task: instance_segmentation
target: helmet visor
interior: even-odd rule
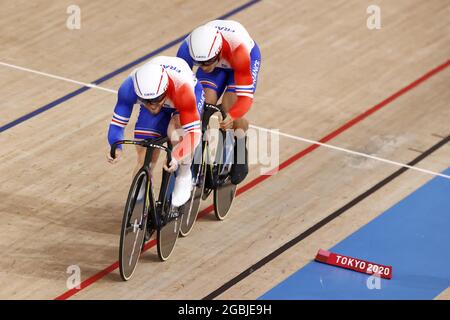
[[[144,104],[158,105],[156,104],[158,104],[166,98],[166,92],[164,92],[164,93],[157,97],[152,99],[145,99],[138,97],[138,101]]]
[[[214,57],[208,60],[204,61],[197,61],[195,60],[193,61],[195,65],[202,66],[209,66],[213,64],[217,61],[219,60],[220,54],[220,53]]]

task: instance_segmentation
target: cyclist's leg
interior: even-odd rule
[[[219,68],[215,68],[212,72],[208,73],[204,72],[200,67],[197,71],[196,75],[199,81],[202,85],[205,93],[205,103],[215,105],[217,105],[219,100],[223,94],[226,87],[227,77],[227,69]],[[209,156],[214,158],[214,156],[210,154]]]
[[[231,182],[234,184],[238,184],[244,180],[248,173],[248,162],[247,139],[246,133],[249,127],[249,121],[244,117],[234,120],[233,127],[235,131],[235,150],[234,157],[235,162],[230,173],[231,175]],[[222,100],[222,106],[227,113],[236,101],[237,97],[236,92],[236,87],[234,81],[234,73],[230,73],[227,78],[227,88]],[[261,57],[259,49],[256,43],[251,52],[251,61],[250,65],[253,82],[252,94],[254,94],[257,86],[257,81],[261,63]]]
[[[181,161],[177,174],[175,185],[172,197],[172,204],[177,207],[181,206],[189,200],[193,184],[192,181],[191,166],[194,153],[193,151],[192,154]],[[174,112],[167,129],[167,134],[171,141],[173,146],[177,145],[184,133],[180,121],[178,112]],[[195,93],[197,109],[200,119],[202,115],[205,98],[202,86],[199,82],[195,89]],[[193,145],[193,150],[196,148]]]
[[[233,121],[233,127],[235,140],[234,151],[234,161],[230,172],[231,182],[236,185],[244,180],[248,173],[248,156],[246,134],[249,127],[249,121],[244,117],[242,117]],[[237,96],[235,92],[234,75],[232,70],[230,70],[227,75],[227,86],[222,98],[222,102],[221,104],[224,111],[228,113],[237,100]]]

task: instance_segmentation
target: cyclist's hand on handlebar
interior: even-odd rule
[[[164,169],[169,172],[172,173],[176,171],[178,167],[178,161],[174,158],[173,157],[168,167],[166,163],[164,165]]]
[[[227,114],[226,118],[221,121],[220,124],[220,128],[224,130],[231,129],[233,126],[233,121],[234,121],[231,116],[227,113]]]
[[[110,154],[110,152],[108,152],[107,157],[108,162],[112,164],[114,164],[118,162],[121,157],[122,153],[122,149],[117,148],[115,151],[115,158],[113,159]]]

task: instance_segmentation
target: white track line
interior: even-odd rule
[[[63,77],[50,74],[43,72],[38,71],[14,65],[2,62],[0,62],[0,66],[1,65],[19,70],[28,72],[44,76],[55,79],[64,81],[81,85],[102,90],[113,93],[117,93],[117,91],[110,89],[98,86],[94,84],[81,82]]]
[[[394,165],[429,174],[442,177],[450,180],[450,176],[413,166],[390,160],[359,152],[339,147],[300,137],[268,129],[252,125],[249,126],[262,131],[265,131],[278,134],[281,136],[284,136],[295,140],[305,142],[310,144],[323,146],[323,147],[343,152],[363,157]]]
[[[443,178],[450,179],[450,176],[425,169],[382,158],[367,154],[347,149],[316,141],[304,138],[265,128],[253,125],[250,125],[250,127],[263,131],[274,133],[295,140],[305,142],[310,144],[323,146],[323,147],[347,153],[390,164],[393,165],[406,168],[428,174],[441,177]],[[0,65],[48,77],[85,86],[95,89],[97,89],[117,94],[118,91],[116,90],[98,86],[90,83],[86,83],[38,71],[6,63],[0,61]]]

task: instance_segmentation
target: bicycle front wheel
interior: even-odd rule
[[[176,243],[179,233],[180,233],[181,221],[179,210],[177,210],[171,205],[170,200],[166,201],[166,205],[164,211],[162,215],[164,223],[158,230],[157,235],[157,247],[158,255],[161,261],[165,261],[169,258],[172,253]]]
[[[119,267],[121,278],[125,281],[129,280],[132,276],[136,268],[139,257],[141,252],[141,248],[144,241],[145,232],[148,215],[147,189],[148,187],[148,174],[146,170],[141,170],[134,179],[130,189],[123,216],[121,233],[119,251]]]

